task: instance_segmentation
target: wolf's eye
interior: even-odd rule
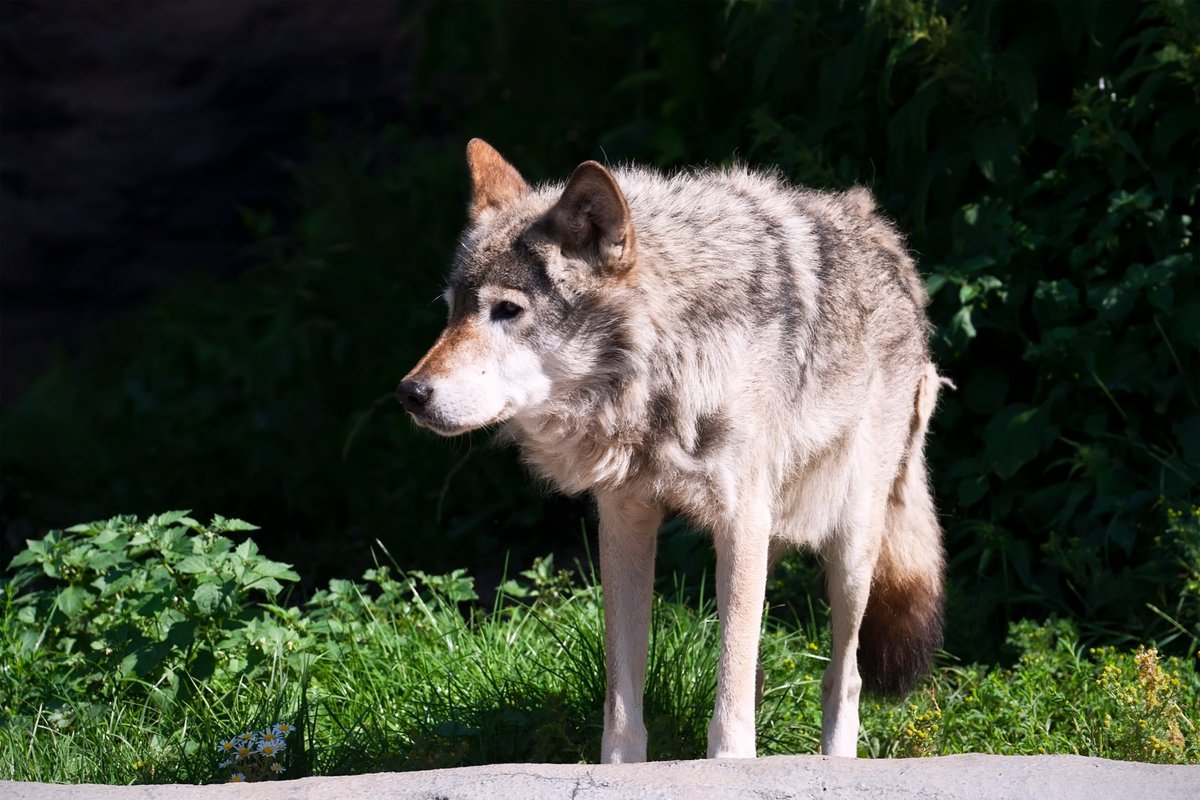
[[[501,301],[494,304],[491,309],[491,320],[498,321],[510,320],[519,316],[524,310],[521,306],[509,301]]]

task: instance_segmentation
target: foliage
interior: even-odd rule
[[[902,725],[895,742],[878,747],[878,753],[892,755],[929,755],[981,750],[1004,754],[1074,753],[1122,760],[1194,764],[1200,762],[1200,684],[1195,669],[1185,659],[1163,658],[1154,649],[1083,648],[1074,625],[1060,620],[1041,625],[1026,621],[1010,626],[1008,643],[1018,657],[1012,667],[944,667],[906,710],[890,709],[885,713],[890,725]]]
[[[248,539],[232,550],[219,542],[219,523],[197,526],[178,513],[141,521],[119,518],[55,536],[52,554],[34,544],[22,554],[20,572],[50,566],[58,575],[9,582],[0,615],[0,778],[23,780],[118,783],[221,782],[238,772],[250,779],[285,770],[287,777],[529,761],[592,762],[599,751],[604,685],[602,595],[590,573],[563,573],[546,558],[485,609],[477,607],[474,580],[461,571],[443,575],[400,575],[380,565],[355,582],[336,579],[302,605],[276,606],[262,585],[290,579],[258,556]],[[1072,625],[1021,623],[1011,629],[1012,667],[941,665],[910,702],[865,701],[862,754],[878,757],[980,752],[1024,754],[1054,752],[1176,763],[1200,760],[1200,677],[1185,661],[1148,650],[1083,649]],[[69,589],[167,565],[182,599],[203,585],[178,566],[199,552],[219,563],[246,566],[204,641],[221,643],[211,672],[198,656],[185,660],[180,647],[163,660],[159,675],[173,668],[180,691],[163,691],[168,681],[120,679],[120,669],[100,659],[78,656],[81,642],[112,642],[121,611],[74,615],[55,610],[52,624],[37,628],[22,610],[55,601]],[[652,759],[702,757],[717,673],[718,629],[714,609],[701,591],[699,602],[655,596],[645,704]],[[830,647],[827,632],[772,620],[765,625],[761,657],[769,680],[758,713],[759,753],[814,753],[819,745],[820,679]],[[284,745],[265,755],[253,732],[276,731]],[[132,556],[111,542],[146,535],[145,552]],[[239,743],[226,738],[232,729],[249,732],[245,756],[230,763]],[[99,576],[87,581],[64,567]],[[147,636],[142,651],[157,647]]]
[[[6,631],[12,649],[5,655],[5,680],[9,690],[0,702],[0,712],[11,713],[23,701],[23,692],[38,686],[38,676],[51,673],[71,682],[59,690],[102,702],[118,693],[123,683],[134,683],[148,688],[162,702],[170,702],[181,692],[191,692],[195,682],[255,674],[280,640],[280,628],[251,602],[275,599],[283,589],[282,582],[299,578],[287,565],[264,558],[249,538],[237,546],[224,534],[258,529],[253,525],[217,516],[205,527],[181,512],[169,512],[140,521],[128,516],[49,533],[42,539],[31,540],[10,565],[17,570],[7,586]]]
[[[948,643],[959,654],[994,655],[1010,619],[1054,613],[1078,618],[1087,641],[1152,640],[1178,654],[1200,638],[1200,597],[1187,583],[1199,552],[1200,388],[1195,371],[1200,314],[1194,224],[1200,139],[1200,5],[1173,0],[1145,4],[871,1],[863,3],[734,2],[696,6],[686,15],[669,4],[437,4],[411,13],[422,52],[408,115],[348,147],[326,147],[296,172],[297,193],[284,213],[245,212],[264,266],[233,284],[192,286],[109,331],[51,372],[2,421],[2,514],[10,530],[38,531],[73,518],[178,505],[263,519],[267,552],[295,561],[310,586],[365,567],[376,535],[404,566],[440,571],[464,564],[495,569],[510,548],[521,562],[562,544],[585,510],[532,488],[509,452],[435,439],[410,427],[386,393],[435,335],[440,322],[433,300],[463,217],[462,143],[473,134],[489,138],[533,179],[559,178],[583,158],[630,159],[668,167],[737,157],[819,187],[867,184],[905,231],[927,277],[939,365],[957,384],[936,416],[929,458],[948,534],[952,588]],[[664,571],[697,560],[672,537]]]

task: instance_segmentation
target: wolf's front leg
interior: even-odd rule
[[[643,721],[643,694],[648,645],[656,539],[664,515],[660,508],[614,494],[597,494],[600,517],[599,549],[604,606],[607,681],[601,763],[625,763],[646,761],[647,736]]]
[[[762,509],[747,511],[734,525],[713,531],[717,560],[717,595],[721,632],[721,641],[715,709],[708,733],[708,757],[730,757],[753,758],[756,754],[755,721],[758,651],[768,565],[768,549],[770,520],[764,504]]]

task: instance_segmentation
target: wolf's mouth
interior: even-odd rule
[[[454,425],[427,412],[421,415],[409,412],[414,422],[439,434],[446,437],[461,435],[476,430],[488,428],[505,422],[512,416],[507,404],[504,409],[496,416],[484,422],[465,425]]]

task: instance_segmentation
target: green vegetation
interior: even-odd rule
[[[220,517],[203,526],[181,512],[139,520],[126,516],[53,534],[22,552],[0,604],[0,779],[109,782],[222,782],[235,772],[262,775],[277,763],[289,777],[518,761],[577,762],[597,757],[604,690],[601,595],[593,575],[556,570],[548,557],[503,585],[490,609],[478,608],[473,579],[460,571],[445,575],[399,574],[387,565],[373,568],[358,582],[335,580],[299,607],[276,602],[295,577],[288,567],[263,557],[250,539],[237,546],[225,534],[253,527]],[[1183,659],[1162,657],[1154,650],[1083,649],[1070,623],[1014,625],[1008,638],[1017,660],[1009,667],[961,666],[948,657],[910,701],[865,703],[863,755],[912,756],[977,751],[1019,754],[1058,752],[1175,763],[1200,760],[1200,678]],[[660,596],[656,599],[646,701],[652,759],[702,757],[715,682],[718,627],[710,603],[688,604]],[[819,739],[819,682],[828,650],[827,631],[769,619],[761,648],[769,682],[759,712],[761,753],[815,753]],[[293,727],[273,761],[254,755],[231,768],[224,744],[240,732],[270,730],[280,723]]]
[[[31,537],[75,521],[184,506],[259,520],[261,552],[241,539],[243,525],[219,518],[204,527],[180,515],[113,522],[49,535],[13,562],[0,637],[0,776],[65,780],[209,781],[221,775],[218,742],[281,721],[298,726],[284,756],[288,776],[516,760],[579,760],[597,754],[603,679],[598,589],[590,573],[564,578],[546,558],[480,608],[471,579],[547,552],[576,553],[584,504],[546,495],[516,465],[515,455],[478,437],[446,441],[415,430],[388,395],[442,325],[436,298],[464,216],[466,139],[483,135],[533,179],[561,178],[586,157],[676,166],[738,158],[820,188],[867,184],[906,233],[928,283],[938,363],[960,390],[944,393],[928,453],[947,535],[950,591],[946,657],[913,704],[873,704],[863,711],[870,755],[1052,751],[1195,763],[1200,631],[1200,302],[1194,217],[1200,185],[1200,3],[870,1],[859,3],[730,2],[679,9],[671,4],[430,4],[409,19],[423,49],[405,117],[366,124],[357,144],[328,144],[316,119],[313,157],[295,168],[296,193],[273,209],[243,211],[262,264],[232,283],[188,285],[102,332],[58,364],[0,419],[0,524]],[[708,545],[673,520],[663,538],[648,705],[653,758],[700,755],[713,692],[716,630],[703,590]],[[771,685],[760,711],[761,752],[814,752],[825,631],[811,563],[797,559],[777,573],[764,650]]]

